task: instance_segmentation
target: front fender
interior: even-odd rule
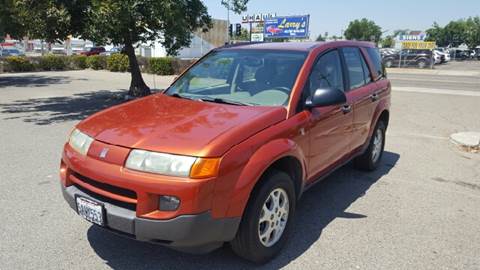
[[[260,179],[263,174],[274,162],[284,157],[290,156],[296,158],[301,162],[303,171],[302,174],[304,177],[306,167],[305,160],[305,156],[302,150],[293,140],[285,139],[275,139],[262,146],[251,156],[241,172],[236,182],[231,195],[227,215],[229,217],[237,217],[242,215],[248,201],[251,193],[255,185]]]

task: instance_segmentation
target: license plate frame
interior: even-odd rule
[[[75,201],[77,209],[77,214],[86,220],[94,224],[104,227],[106,223],[106,213],[104,204],[100,202],[91,199],[77,194],[75,197]]]

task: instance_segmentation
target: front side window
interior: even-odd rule
[[[303,64],[307,54],[303,52],[244,49],[230,49],[213,52],[193,66],[165,92],[170,95],[177,94],[183,97],[206,101],[216,100],[231,101],[241,105],[274,106],[283,106],[288,104],[289,97],[299,71]]]
[[[313,68],[308,81],[309,85],[310,96],[318,89],[323,89],[327,88],[334,89],[338,89],[344,91],[343,77],[342,68],[340,57],[338,51],[334,50],[327,53],[321,56]]]

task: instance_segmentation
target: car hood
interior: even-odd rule
[[[243,106],[239,106],[197,101],[177,98],[161,94],[157,94],[113,107],[95,114],[79,123],[77,128],[99,141],[106,143],[130,148],[143,149],[153,151],[203,157],[218,157],[222,155],[232,147],[260,131],[285,119],[287,113],[285,107]]]

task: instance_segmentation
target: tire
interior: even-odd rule
[[[424,60],[419,60],[417,63],[417,67],[421,69],[424,69],[427,65],[426,61]]]
[[[236,236],[230,243],[233,250],[237,255],[249,261],[260,264],[267,262],[276,256],[281,250],[285,244],[291,232],[295,211],[296,198],[294,185],[293,181],[289,175],[283,172],[275,170],[270,170],[262,179],[259,185],[254,188],[246,208]],[[264,206],[268,208],[274,206],[271,194],[280,194],[279,196],[287,197],[289,201],[283,200],[283,207],[272,208],[271,210],[276,211],[270,215],[265,215]],[[268,233],[271,223],[270,219],[274,221],[274,228],[278,228],[279,233],[276,238],[274,232]],[[288,209],[284,223],[280,216],[285,217],[284,209]],[[268,238],[260,236],[262,231],[269,236]],[[260,222],[262,214],[264,221]],[[279,205],[282,199],[278,199]],[[284,224],[283,230],[281,230],[282,224]],[[284,205],[286,201],[288,206]],[[275,217],[272,219],[267,217]]]
[[[389,68],[393,66],[393,61],[391,60],[387,60],[385,63],[385,67]]]
[[[383,154],[385,143],[385,138],[386,126],[383,121],[379,121],[376,126],[369,143],[367,150],[361,155],[354,159],[354,164],[355,168],[362,170],[368,171],[372,171],[376,169],[379,165]],[[377,136],[381,136],[380,146],[376,140]]]

